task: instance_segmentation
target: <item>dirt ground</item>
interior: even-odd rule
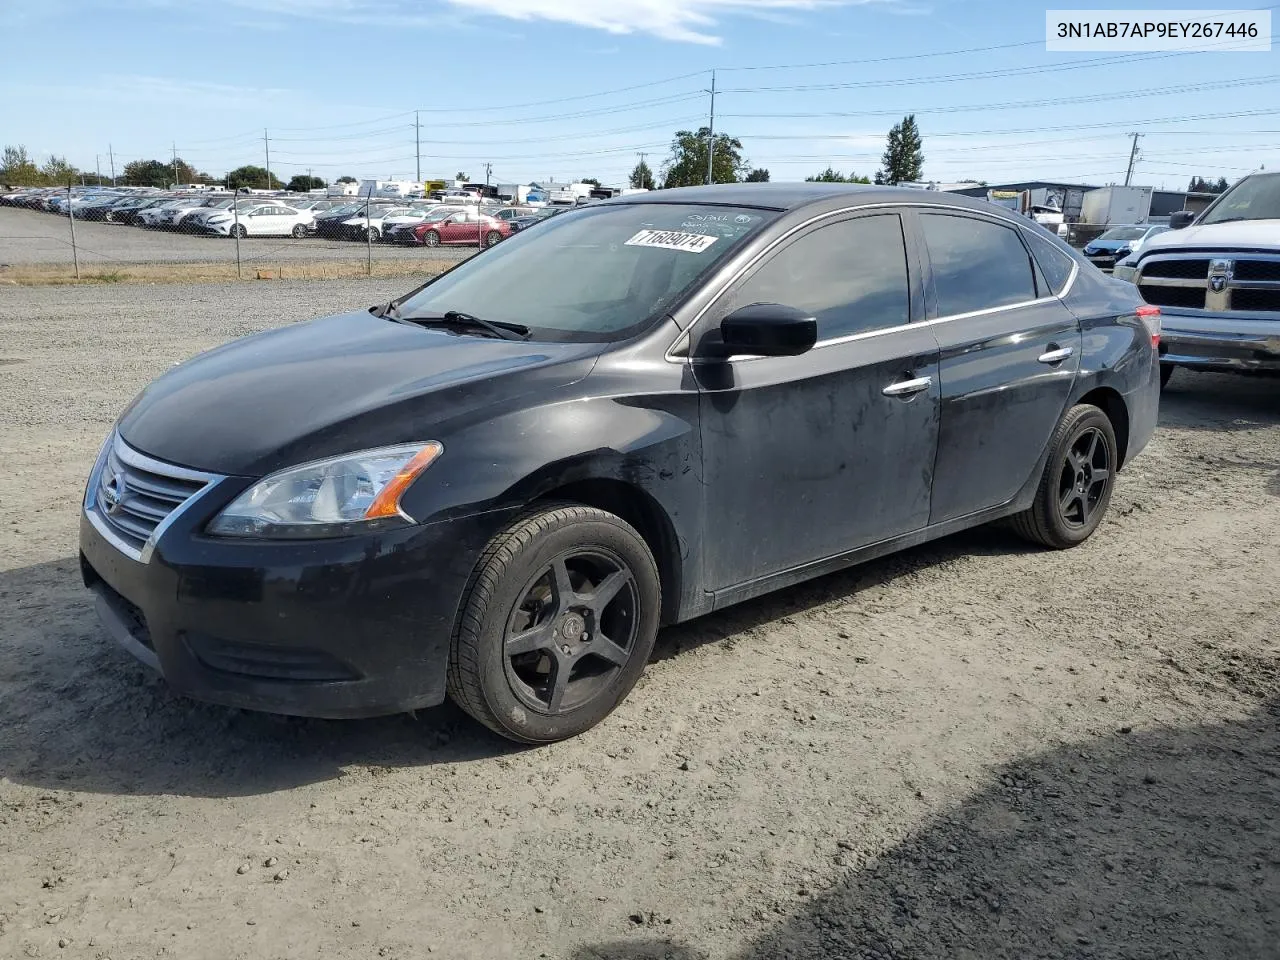
[[[645,679],[612,719],[575,741],[535,750],[513,749],[446,707],[412,716],[348,723],[294,720],[210,707],[178,699],[99,632],[76,570],[77,503],[90,462],[117,411],[153,376],[196,351],[260,328],[384,299],[405,283],[339,281],[154,287],[0,288],[0,877],[0,957],[93,958],[512,958],[989,960],[993,958],[1277,958],[1280,918],[1280,382],[1178,373],[1169,386],[1156,439],[1121,477],[1107,522],[1084,547],[1047,554],[989,529],[958,536],[664,631]]]

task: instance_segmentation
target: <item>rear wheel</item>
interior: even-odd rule
[[[440,245],[440,235],[435,230],[428,230],[423,234],[422,241],[425,246],[432,247],[436,247]]]
[[[364,229],[364,240],[371,242],[375,242],[379,240],[380,236],[379,230],[375,227],[370,226]]]
[[[661,595],[657,566],[643,538],[619,517],[597,509],[575,505],[549,506],[519,519],[489,544],[472,575],[452,641],[448,673],[448,694],[467,713],[496,732],[514,741],[533,744],[555,742],[584,732],[609,714],[634,687],[651,653],[658,626]]]
[[[1048,459],[1032,507],[1011,519],[1014,530],[1024,538],[1048,547],[1059,549],[1075,546],[1088,538],[1101,522],[1110,502],[1118,461],[1116,440],[1111,422],[1102,409],[1082,403],[1074,407],[1064,416],[1053,436]]]

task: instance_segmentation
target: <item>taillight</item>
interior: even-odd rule
[[[1140,319],[1150,335],[1152,348],[1158,347],[1162,329],[1161,312],[1159,306],[1144,305],[1137,308],[1136,315]]]

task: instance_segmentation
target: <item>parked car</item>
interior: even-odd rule
[[[205,206],[207,201],[197,197],[187,197],[175,199],[139,212],[135,218],[136,223],[143,226],[170,229],[176,226],[183,216]]]
[[[1162,382],[1166,383],[1175,369],[1280,374],[1280,173],[1270,172],[1248,175],[1218,197],[1198,218],[1187,212],[1175,213],[1170,220],[1171,230],[1149,239],[1142,248],[1116,264],[1115,277],[1133,282],[1146,302],[1159,306],[1166,317],[1166,331],[1162,341]]]
[[[384,238],[387,242],[400,244],[417,245],[422,244],[418,228],[424,224],[438,223],[453,214],[468,209],[460,206],[437,205],[423,210],[421,216],[411,221],[407,218],[397,218],[406,221],[388,225]]]
[[[618,198],[554,218],[378,307],[270,330],[172,367],[129,405],[107,438],[88,479],[80,528],[80,568],[109,632],[184,694],[239,707],[334,718],[408,711],[451,699],[483,724],[520,743],[547,743],[585,731],[619,705],[647,665],[659,624],[681,621],[864,560],[1000,518],[1033,542],[1060,549],[1086,541],[1106,514],[1116,477],[1153,435],[1159,402],[1159,312],[1023,217],[966,197],[902,189],[778,183],[684,188]]]
[[[332,239],[349,238],[350,234],[343,226],[359,213],[362,217],[366,210],[366,202],[361,200],[357,202],[347,203],[315,216],[315,231],[318,235]],[[367,209],[373,214],[396,205],[390,202],[380,203],[375,201],[368,204]]]
[[[409,206],[393,206],[371,205],[367,210],[362,207],[355,215],[341,222],[338,227],[336,235],[344,239],[377,241],[381,238],[385,220],[389,218],[406,216],[413,212]]]
[[[272,202],[233,210],[221,210],[204,220],[203,228],[206,232],[227,236],[243,238],[249,236],[291,236],[300,239],[307,235],[309,225],[315,221],[310,211],[300,211],[282,203]]]
[[[1083,253],[1094,265],[1105,270],[1113,269],[1116,263],[1140,249],[1152,237],[1168,231],[1170,227],[1162,225],[1139,224],[1133,225],[1112,227],[1083,247]]]
[[[472,208],[454,212],[441,219],[422,223],[413,229],[413,233],[418,242],[429,247],[445,245],[474,245],[484,247],[494,246],[513,233],[509,222],[497,219]]]
[[[547,220],[572,208],[564,207],[543,207],[535,210],[530,214],[513,219],[510,223],[513,233]]]

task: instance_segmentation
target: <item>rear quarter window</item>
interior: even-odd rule
[[[1069,250],[1064,248],[1060,241],[1055,238],[1032,231],[1027,231],[1026,235],[1033,254],[1050,289],[1054,295],[1062,295],[1076,266],[1076,262]]]

